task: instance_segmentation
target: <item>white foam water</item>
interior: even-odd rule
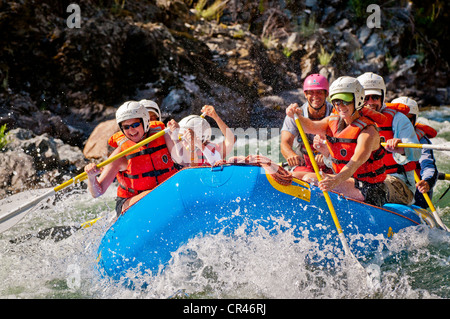
[[[367,271],[364,277],[351,265],[343,263],[335,268],[328,268],[308,262],[312,258],[327,258],[337,256],[334,248],[321,250],[305,230],[300,237],[294,236],[294,230],[287,220],[278,220],[274,235],[263,228],[255,228],[247,237],[242,230],[250,225],[244,225],[232,236],[203,234],[191,239],[172,254],[173,258],[165,269],[155,276],[145,273],[140,276],[136,286],[140,287],[145,284],[145,289],[129,289],[122,284],[101,276],[96,264],[98,244],[115,218],[114,206],[115,188],[111,186],[106,194],[94,200],[86,191],[78,187],[58,195],[54,199],[40,204],[15,226],[0,235],[0,298],[289,298],[445,298],[450,298],[450,236],[439,229],[430,229],[424,226],[409,227],[397,233],[390,240],[375,238],[380,241],[380,250],[362,262]],[[49,236],[42,239],[35,235],[43,230],[58,226],[75,226],[100,216],[104,216],[92,226],[85,229],[74,230],[72,236],[56,241]],[[446,225],[450,225],[450,195],[447,194],[437,205],[438,212]],[[448,121],[441,122],[429,119],[439,132],[436,142],[449,142]],[[450,174],[449,154],[445,152],[435,152],[439,170]],[[448,187],[449,181],[438,181],[433,199],[435,203]],[[442,108],[438,111],[450,114],[450,108]],[[134,278],[135,273],[130,273],[130,278]]]

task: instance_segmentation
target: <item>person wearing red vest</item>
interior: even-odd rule
[[[416,183],[415,203],[414,204],[425,209],[429,207],[422,193],[428,193],[431,200],[433,193],[433,188],[437,182],[438,174],[436,163],[432,149],[422,149],[420,158],[415,169],[417,174],[420,178],[420,181]],[[419,114],[419,108],[417,102],[410,98],[403,96],[393,100],[391,103],[395,105],[406,105],[410,111],[406,113],[411,122],[414,126],[420,144],[432,144],[430,139],[436,137],[437,131],[433,128],[427,125],[416,122]]]
[[[95,163],[91,163],[85,166],[85,171],[88,176],[88,188],[91,194],[94,198],[102,195],[117,177],[119,185],[117,190],[116,211],[119,216],[129,205],[131,198],[144,191],[152,189],[177,172],[169,150],[175,146],[170,137],[162,136],[122,157],[107,165],[101,170],[96,167]],[[155,133],[163,129],[164,124],[158,121],[150,122],[148,112],[143,105],[135,101],[128,101],[119,107],[116,113],[116,120],[123,134],[126,139],[114,150],[110,157],[114,156]]]
[[[286,116],[283,123],[281,131],[280,150],[283,156],[286,160],[296,178],[301,178],[307,173],[314,172],[313,168],[305,147],[293,118]],[[312,120],[320,120],[332,114],[333,107],[330,103],[326,101],[329,91],[329,84],[327,79],[323,76],[319,74],[311,74],[305,78],[303,85],[303,92],[307,101],[301,107],[303,116]],[[314,138],[320,138],[312,134],[307,134],[308,140],[315,153],[315,157],[320,169],[327,173],[333,173],[332,169],[327,167],[324,161],[325,159],[324,155],[320,153],[323,144],[320,143],[314,144]]]
[[[317,184],[322,191],[329,191],[333,190],[345,196],[377,206],[383,206],[386,200],[386,189],[383,182],[386,177],[383,160],[385,151],[380,144],[380,138],[375,125],[371,120],[363,116],[359,112],[364,103],[364,90],[360,83],[353,77],[343,76],[334,81],[330,87],[330,98],[334,106],[336,114],[318,121],[313,121],[302,116],[302,113],[297,104],[291,104],[286,111],[288,116],[293,117],[294,113],[298,115],[305,132],[326,136],[328,149],[331,155],[335,174],[323,174],[324,178]],[[306,181],[317,182],[315,174],[309,173],[302,178]]]
[[[414,202],[414,195],[416,190],[414,176],[415,162],[419,160],[420,156],[420,149],[410,148],[397,148],[398,143],[419,143],[414,128],[406,115],[401,112],[397,109],[389,108],[384,102],[386,94],[386,87],[382,77],[371,72],[367,72],[357,78],[365,89],[365,106],[383,114],[387,119],[383,124],[377,124],[382,141],[388,143],[384,148],[388,151],[384,159],[386,167],[387,176],[385,182],[387,189],[387,202],[409,205]]]
[[[156,102],[147,99],[143,99],[138,102],[145,107],[148,112],[149,116],[149,121],[152,122],[158,121],[161,123],[162,119],[161,118],[161,112],[159,107]],[[111,147],[116,148],[120,146],[120,145],[128,140],[122,131],[119,131],[114,134],[109,138],[108,143]]]

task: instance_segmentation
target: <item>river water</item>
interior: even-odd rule
[[[78,186],[36,206],[19,224],[0,235],[0,298],[172,298],[366,298],[407,299],[450,298],[450,235],[441,230],[418,226],[405,229],[386,242],[387,249],[376,256],[369,267],[375,267],[372,285],[352,284],[349,278],[349,269],[344,266],[331,271],[305,264],[305,257],[310,244],[307,239],[295,238],[288,229],[273,237],[261,232],[248,236],[231,239],[222,235],[202,236],[193,239],[174,253],[169,267],[157,276],[147,276],[148,287],[144,290],[131,290],[100,276],[96,262],[98,246],[102,237],[115,218],[114,205],[115,188],[111,187],[105,195],[97,199],[91,198],[82,187]],[[432,143],[450,145],[450,107],[440,107],[421,112],[421,122],[432,125],[439,133]],[[439,214],[446,225],[450,227],[450,192],[438,201],[439,197],[450,187],[450,181],[438,181],[433,199]],[[43,230],[58,226],[78,226],[97,217],[103,217],[90,227],[73,231],[72,235],[60,241],[47,236],[39,236]],[[450,173],[450,151],[435,152],[440,172]],[[264,154],[265,145],[261,144],[257,150],[276,161],[280,160],[278,153]],[[278,143],[279,136],[274,134],[269,144]],[[254,145],[258,142],[251,139],[244,144]],[[19,197],[18,204],[28,199]],[[239,143],[238,148],[246,147]]]

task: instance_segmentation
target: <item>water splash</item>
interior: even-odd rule
[[[450,298],[450,292],[448,268],[450,259],[450,236],[442,231],[421,226],[410,227],[398,233],[391,240],[380,240],[379,252],[363,262],[372,281],[364,284],[366,277],[354,284],[351,278],[358,278],[352,266],[343,264],[335,268],[329,268],[309,261],[336,257],[336,247],[324,250],[309,237],[306,228],[299,237],[294,235],[294,227],[285,219],[274,220],[274,229],[267,230],[255,224],[246,224],[252,232],[238,232],[229,237],[221,233],[214,235],[198,235],[173,253],[169,266],[155,276],[144,272],[139,278],[146,288],[132,290],[101,276],[97,268],[96,253],[100,241],[114,217],[112,193],[101,199],[92,199],[82,190],[67,194],[54,203],[49,203],[43,208],[31,213],[13,231],[0,235],[0,297],[5,298],[165,298],[176,296],[195,298]],[[42,239],[34,237],[19,243],[10,243],[14,237],[60,224],[73,225],[102,214],[107,215],[91,227],[74,232],[72,236],[58,242],[50,238]],[[361,235],[350,240],[374,240]],[[132,279],[137,273],[130,273]]]
[[[333,250],[319,249],[317,243],[309,237],[306,225],[300,236],[295,238],[292,226],[285,220],[279,220],[272,233],[260,228],[255,228],[248,237],[239,232],[230,237],[223,234],[197,236],[174,252],[170,265],[156,276],[144,273],[141,277],[141,284],[147,283],[145,289],[128,290],[121,282],[115,282],[101,276],[96,265],[96,252],[101,239],[114,218],[114,202],[115,190],[112,186],[105,195],[94,200],[83,189],[73,189],[38,207],[13,228],[0,235],[0,298],[227,298],[421,298],[450,298],[450,236],[442,231],[421,226],[410,227],[399,232],[391,239],[373,238],[363,234],[350,238],[350,241],[379,241],[378,251],[362,261],[369,276],[356,283],[351,280],[359,276],[350,265],[329,268],[307,262],[314,258],[318,260],[338,255]],[[29,234],[35,234],[42,230],[60,225],[76,225],[99,216],[105,216],[91,227],[79,230],[66,239],[56,242],[50,238],[41,239],[34,237],[12,244],[10,240]],[[448,119],[438,114],[444,121],[431,123],[439,132],[437,143],[446,142],[450,139]],[[439,202],[438,212],[445,224],[450,225],[450,194]],[[436,152],[440,172],[450,173],[449,155],[444,152]],[[438,181],[433,201],[448,188],[449,181]],[[440,108],[439,112],[450,114],[450,108]],[[129,273],[132,278],[137,273]]]

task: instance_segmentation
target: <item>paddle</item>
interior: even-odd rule
[[[429,196],[428,193],[422,193],[432,213],[435,220],[441,228],[447,231],[448,232],[449,230],[447,226],[443,223],[435,209],[434,205],[433,205]],[[414,177],[417,184],[420,180],[420,178],[414,169]]]
[[[429,144],[424,144],[404,143],[400,143],[396,146],[399,148],[415,148],[428,149],[444,151],[450,151],[450,146],[437,145]],[[380,144],[384,147],[387,145],[385,144],[387,143],[383,142]]]
[[[400,143],[396,146],[399,148],[420,148],[425,149],[440,150],[445,151],[450,150],[450,147],[446,147],[441,145],[425,144],[404,143]],[[432,213],[434,218],[440,227],[445,230],[449,231],[448,227],[443,223],[436,211],[427,193],[422,193]],[[450,175],[446,174],[439,173],[438,178],[441,179],[450,179]],[[420,181],[420,178],[414,170],[414,176],[416,183]],[[381,143],[383,147],[387,146],[385,142]]]
[[[373,289],[378,286],[373,284],[373,280],[379,275],[379,268],[377,265],[371,264],[368,269],[372,269],[372,273],[368,272],[356,258],[350,250],[349,246],[344,234],[333,205],[330,197],[327,191],[323,191],[323,193],[333,220],[338,233],[339,238],[343,247],[346,257],[351,259],[350,260],[353,264],[360,275],[365,275],[366,279],[367,285]],[[294,113],[295,122],[300,133],[301,137],[306,149],[311,162],[313,166],[314,171],[319,182],[322,180],[319,169],[312,150],[306,135],[301,125],[298,115]],[[361,285],[361,280],[360,276],[354,276],[350,275],[349,280],[349,284],[356,285]]]
[[[356,260],[356,257],[352,254],[350,250],[346,239],[343,232],[329,195],[327,191],[323,191],[324,196],[331,214],[340,239],[346,255],[351,256]],[[301,136],[303,142],[307,151],[309,157],[314,169],[314,171],[319,182],[322,180],[319,169],[312,150],[306,135],[302,127],[299,119],[297,115],[298,114],[294,114],[296,124]]]
[[[21,205],[12,211],[0,215],[0,233],[5,231],[12,227],[16,224],[29,212],[32,207],[40,202],[46,198],[53,195],[58,191],[63,189],[72,184],[85,180],[87,177],[87,173],[83,172],[75,177],[61,184],[41,195],[31,201]],[[133,146],[127,149],[116,155],[111,157],[97,165],[98,169],[109,164],[131,152],[136,149],[164,135],[164,134],[170,130],[167,128],[147,138]]]
[[[101,216],[94,219],[87,221],[83,223],[79,226],[56,226],[48,228],[41,230],[36,234],[30,234],[24,235],[14,239],[9,240],[9,242],[15,244],[24,242],[32,238],[44,239],[49,238],[55,241],[53,242],[58,242],[69,237],[75,233],[76,231],[90,227],[95,224],[95,223],[104,216]]]

